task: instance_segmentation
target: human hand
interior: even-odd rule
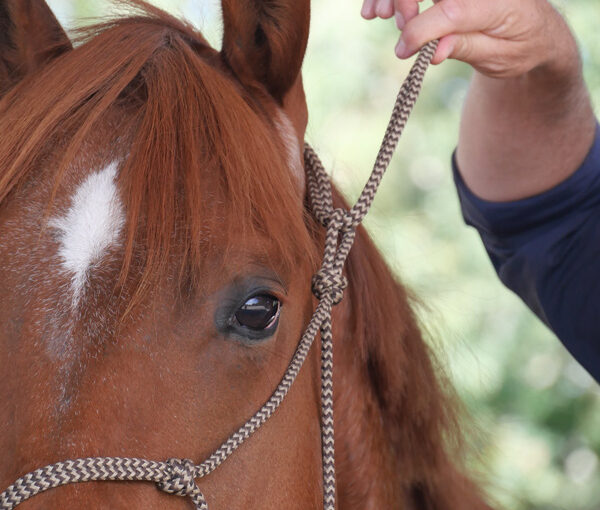
[[[566,23],[547,0],[438,0],[434,6],[419,14],[419,0],[364,0],[362,14],[367,19],[396,17],[396,23],[403,32],[395,50],[399,58],[408,58],[430,40],[441,39],[432,62],[437,65],[448,58],[464,61],[485,75],[497,78],[519,77],[536,68],[545,67],[560,71],[573,68],[573,62],[578,62],[576,45]]]
[[[366,19],[372,19],[376,17],[387,19],[395,15],[396,20],[396,24],[400,30],[404,28],[405,23],[419,14],[419,8],[418,4],[423,0],[364,0],[361,12],[362,16]]]

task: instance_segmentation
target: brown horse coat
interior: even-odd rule
[[[215,51],[192,27],[138,1],[129,0],[132,15],[82,32],[74,48],[43,0],[0,0],[0,451],[0,484],[3,488],[28,471],[59,460],[87,456],[187,457],[200,461],[258,409],[278,383],[313,308],[309,279],[315,270],[323,236],[306,209],[300,160],[307,115],[300,72],[308,35],[309,2],[278,0],[223,0],[224,36],[223,51]],[[488,508],[462,468],[462,448],[453,398],[447,394],[411,309],[410,298],[394,278],[362,228],[346,266],[349,285],[345,299],[334,311],[336,443],[340,509],[472,510]],[[318,508],[321,504],[318,387],[318,350],[314,350],[279,412],[217,471],[200,482],[211,510],[245,508]],[[23,508],[183,508],[188,502],[162,494],[150,485],[92,483],[57,489],[23,504]],[[282,302],[276,331],[261,339],[251,338],[229,322],[241,301],[260,292]]]

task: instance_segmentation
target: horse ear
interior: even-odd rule
[[[16,83],[26,75],[36,70],[51,60],[72,48],[71,42],[54,15],[44,0],[0,0],[0,93],[6,90]]]
[[[310,18],[310,0],[222,0],[224,31],[222,54],[224,58],[243,84],[248,85],[257,81],[265,86],[269,93],[281,104],[285,95],[295,83],[299,75],[307,44]]]

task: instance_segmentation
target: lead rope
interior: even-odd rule
[[[209,510],[206,501],[196,482],[216,469],[249,437],[272,416],[284,399],[304,363],[317,332],[321,331],[321,428],[322,442],[324,510],[335,510],[336,487],[334,452],[333,391],[333,345],[331,323],[331,309],[341,301],[348,282],[343,273],[343,267],[354,240],[356,229],[368,212],[383,176],[390,162],[410,113],[417,99],[425,73],[437,46],[437,41],[432,41],[422,48],[400,90],[372,172],[356,204],[349,210],[334,208],[330,180],[319,158],[309,145],[305,145],[304,154],[308,180],[308,189],[313,215],[327,230],[322,266],[312,280],[312,289],[319,302],[287,369],[279,385],[264,406],[199,466],[189,459],[171,459],[161,462],[135,458],[101,457],[64,461],[36,470],[20,478],[0,495],[0,510],[11,510],[24,501],[40,493],[66,484],[93,481],[142,481],[153,482],[164,492],[190,498],[198,510]]]

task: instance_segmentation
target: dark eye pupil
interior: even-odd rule
[[[259,295],[250,298],[235,312],[235,318],[240,325],[258,331],[267,329],[275,323],[279,315],[280,307],[280,303],[278,299],[273,296],[267,295]]]

